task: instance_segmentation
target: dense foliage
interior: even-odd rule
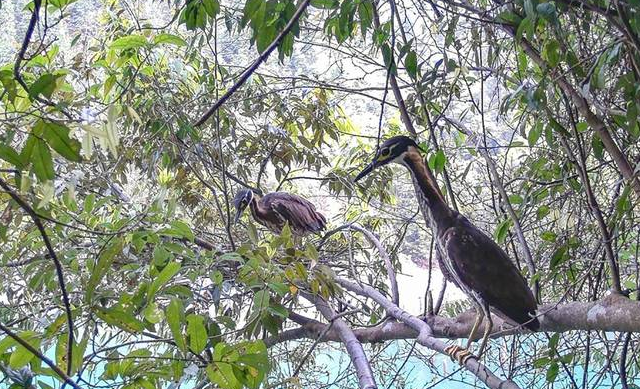
[[[304,195],[329,217],[331,229],[353,222],[374,232],[388,251],[396,272],[412,261],[420,265],[421,290],[400,295],[401,300],[421,299],[426,314],[454,317],[469,307],[463,302],[438,298],[440,284],[430,282],[433,246],[430,231],[418,209],[409,177],[401,167],[380,169],[355,186],[351,178],[369,161],[381,138],[404,133],[417,136],[449,202],[495,238],[505,248],[544,303],[592,302],[614,291],[638,300],[640,235],[638,205],[640,197],[640,3],[636,0],[374,2],[370,0],[248,0],[90,1],[92,17],[77,19],[83,0],[35,0],[24,4],[1,2],[2,21],[19,20],[8,56],[0,56],[0,319],[0,368],[6,385],[45,388],[61,386],[60,374],[41,359],[45,357],[83,388],[223,387],[357,387],[358,377],[337,344],[317,344],[301,337],[279,342],[285,331],[303,324],[305,317],[322,318],[313,307],[321,296],[354,328],[366,329],[387,319],[381,305],[336,285],[335,276],[343,276],[390,294],[387,269],[374,246],[357,231],[346,228],[322,238],[271,234],[246,215],[234,226],[233,196],[242,186],[266,193],[280,189]],[[560,387],[632,386],[640,371],[637,333],[581,330],[567,332],[514,335],[493,340],[486,366],[526,387],[556,384]],[[380,387],[426,387],[449,375],[431,351],[410,341],[386,341],[366,347]],[[430,376],[418,379],[402,368],[410,358]],[[228,91],[236,91],[202,124],[201,116]],[[275,41],[278,50],[263,64],[253,61]],[[254,62],[248,82],[231,89]],[[43,353],[37,357],[5,329]],[[465,374],[453,378],[482,386]],[[342,362],[321,361],[324,354]]]

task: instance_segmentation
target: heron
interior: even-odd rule
[[[443,271],[472,301],[476,310],[476,318],[464,348],[457,345],[448,346],[444,351],[463,365],[470,357],[475,357],[470,351],[470,346],[482,321],[486,316],[487,322],[477,356],[482,355],[493,326],[490,313],[492,311],[503,318],[534,331],[539,328],[539,322],[535,316],[537,305],[536,300],[525,279],[502,248],[461,214],[449,207],[437,186],[433,174],[422,158],[419,147],[414,140],[406,136],[397,136],[389,139],[380,146],[372,161],[353,181],[358,181],[377,168],[393,162],[404,165],[409,171],[417,187],[417,195],[420,205],[428,209],[431,216],[429,221],[445,267]]]
[[[246,208],[249,207],[253,217],[257,222],[279,235],[287,222],[293,235],[302,237],[312,233],[317,233],[326,228],[326,218],[316,210],[314,205],[307,200],[297,195],[285,192],[273,192],[262,196],[250,189],[241,189],[236,195],[233,201],[236,209],[236,213],[234,221],[236,223]]]

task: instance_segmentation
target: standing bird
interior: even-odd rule
[[[238,221],[241,215],[248,206],[250,208],[252,216],[257,222],[266,227],[274,233],[279,234],[287,221],[293,234],[297,236],[304,236],[310,233],[317,233],[326,228],[326,220],[324,216],[315,210],[315,206],[307,200],[299,196],[284,192],[276,192],[270,193],[262,197],[256,193],[249,189],[241,189],[236,195],[233,201],[236,209],[236,214],[234,222]]]
[[[430,223],[442,256],[443,270],[464,293],[471,298],[475,306],[477,315],[465,348],[455,345],[447,347],[446,352],[453,358],[464,364],[468,358],[473,357],[469,350],[470,345],[484,316],[488,319],[478,354],[482,354],[493,325],[490,314],[490,308],[497,314],[534,331],[539,328],[539,323],[535,315],[537,305],[534,296],[523,277],[505,252],[490,238],[476,227],[465,217],[449,207],[438,188],[431,171],[422,158],[419,147],[411,138],[404,136],[396,136],[383,143],[373,160],[353,181],[358,181],[376,168],[392,162],[400,163],[408,168],[416,185],[420,189],[418,199],[421,205],[430,211],[431,218]]]

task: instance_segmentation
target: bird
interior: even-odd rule
[[[318,233],[326,228],[326,220],[325,216],[317,211],[312,203],[300,196],[285,192],[273,192],[262,196],[250,189],[241,189],[237,193],[233,201],[236,211],[234,223],[237,223],[244,210],[249,207],[253,218],[259,223],[267,228],[274,233],[279,235],[287,222],[293,235],[302,237],[312,233]]]
[[[535,331],[539,328],[539,322],[535,316],[537,302],[525,279],[502,248],[460,213],[448,206],[435,181],[433,174],[420,153],[421,149],[413,139],[406,136],[395,136],[387,140],[380,146],[371,163],[354,178],[355,183],[377,168],[393,162],[404,165],[410,172],[415,184],[419,204],[428,210],[431,216],[429,221],[445,267],[443,271],[472,301],[476,310],[476,319],[468,337],[465,349],[456,345],[448,346],[444,351],[463,365],[471,357],[479,358],[483,352],[493,325],[490,314],[490,310],[503,318]],[[470,352],[471,343],[480,325],[486,316],[488,324],[485,328],[477,357]]]

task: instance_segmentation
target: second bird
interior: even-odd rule
[[[262,197],[250,189],[242,189],[236,195],[234,199],[234,205],[236,210],[235,223],[248,206],[253,217],[257,222],[266,227],[273,232],[277,234],[281,232],[287,222],[293,234],[297,236],[303,236],[313,233],[317,233],[325,229],[326,224],[326,220],[324,216],[316,210],[314,205],[307,200],[299,196],[285,192],[275,192],[267,194]]]

